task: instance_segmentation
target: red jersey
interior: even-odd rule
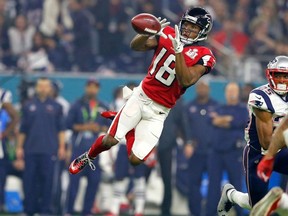
[[[168,108],[172,108],[180,97],[187,89],[179,85],[176,77],[175,70],[175,54],[171,40],[169,38],[165,39],[163,37],[159,37],[158,45],[156,49],[150,66],[149,65],[148,73],[144,79],[142,83],[142,88],[146,95],[156,102]],[[215,58],[210,49],[206,48],[207,47],[192,44],[188,46],[184,46],[183,52],[186,64],[189,67],[198,64],[205,66],[207,69],[206,74],[210,72],[213,67],[215,63]],[[175,30],[168,25],[163,31],[167,35],[171,35],[175,38]]]

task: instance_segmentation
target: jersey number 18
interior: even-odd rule
[[[170,54],[164,61],[163,66],[160,67],[156,73],[155,78],[162,83],[167,86],[169,86],[172,84],[176,77],[175,72],[175,68],[173,63],[175,63],[175,56],[174,54]],[[152,76],[154,74],[158,63],[163,59],[165,54],[166,54],[167,50],[166,48],[162,48],[161,50],[153,62],[153,65],[150,71],[149,71]],[[173,65],[173,68],[170,66]]]

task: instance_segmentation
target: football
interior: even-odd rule
[[[131,24],[133,28],[137,33],[142,34],[149,34],[153,35],[157,33],[161,30],[161,25],[159,21],[154,15],[147,13],[142,13],[135,16],[131,19]]]

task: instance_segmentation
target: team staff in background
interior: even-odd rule
[[[210,72],[215,63],[215,59],[210,49],[198,43],[205,40],[212,27],[212,16],[203,8],[196,7],[187,10],[181,19],[179,27],[176,25],[174,30],[164,18],[160,21],[162,28],[159,35],[147,36],[149,35],[136,35],[131,42],[131,48],[138,51],[154,50],[154,56],[146,76],[137,88],[135,88],[131,96],[123,107],[118,113],[112,123],[106,135],[103,135],[96,139],[89,150],[74,160],[69,167],[69,171],[74,174],[79,173],[87,164],[91,165],[93,160],[103,151],[108,150],[126,136],[128,150],[130,163],[137,165],[145,161],[158,142],[160,136],[163,128],[163,124],[170,110],[185,91],[189,87],[194,84],[204,75]],[[128,133],[128,132],[135,128],[135,133]]]
[[[5,192],[4,191],[6,179],[7,171],[7,151],[6,147],[7,137],[13,132],[18,121],[18,115],[12,104],[12,94],[10,91],[0,88],[0,134],[1,132],[0,141],[0,212],[4,211],[5,196]]]
[[[51,214],[51,206],[52,186],[55,161],[58,159],[63,160],[66,156],[64,131],[65,131],[62,109],[61,105],[57,103],[54,99],[50,98],[51,90],[52,86],[51,81],[47,78],[38,78],[36,85],[36,93],[35,97],[27,101],[22,108],[21,115],[21,122],[16,152],[17,158],[22,159],[24,158],[25,163],[25,167],[23,175],[24,198],[24,212],[28,215],[32,215],[36,213],[43,214]]]
[[[203,215],[204,211],[201,204],[203,199],[201,192],[202,177],[208,170],[208,159],[211,152],[212,143],[215,138],[215,132],[210,120],[210,114],[215,111],[215,109],[218,104],[216,101],[210,98],[210,90],[209,83],[205,80],[200,80],[196,85],[196,98],[188,103],[185,107],[185,115],[187,118],[185,122],[186,136],[187,141],[184,149],[184,153],[189,162],[188,169],[188,203],[191,216],[192,215]]]
[[[172,196],[173,182],[174,176],[172,176],[172,163],[175,158],[175,154],[173,154],[177,147],[177,140],[176,142],[178,136],[185,139],[185,130],[184,128],[185,116],[183,112],[184,106],[183,100],[181,98],[170,112],[166,120],[165,121],[163,131],[159,140],[159,143],[157,147],[157,156],[160,167],[161,172],[161,176],[164,186],[164,192],[163,199],[161,205],[161,215],[171,216]]]
[[[288,100],[287,96],[288,88],[288,56],[277,56],[267,64],[266,76],[268,83],[257,88],[251,91],[248,101],[249,109],[249,121],[245,130],[245,137],[247,144],[244,150],[243,155],[244,168],[248,193],[243,193],[235,189],[233,185],[227,183],[223,188],[221,198],[218,205],[218,215],[230,215],[232,204],[236,204],[243,208],[250,209],[268,193],[269,180],[264,175],[260,175],[261,179],[257,174],[257,166],[262,158],[266,153],[269,146],[274,128],[278,126],[283,117],[287,115],[288,109]],[[283,149],[275,155],[274,171],[284,174],[288,174],[288,149]]]
[[[93,79],[89,79],[86,83],[84,95],[80,98],[72,105],[68,114],[67,121],[67,128],[73,131],[71,140],[72,148],[72,158],[86,151],[86,149],[90,147],[91,142],[92,142],[98,137],[101,132],[106,132],[108,128],[108,120],[101,117],[100,113],[108,108],[105,104],[97,98],[100,89],[100,85],[98,80]],[[88,215],[92,214],[91,211],[94,201],[97,190],[100,180],[100,169],[97,169],[96,172],[89,172],[87,170],[79,175],[71,175],[70,178],[67,197],[67,204],[66,213],[73,214],[74,203],[77,195],[79,184],[80,178],[83,176],[87,177],[87,186],[84,199],[84,203],[82,211],[82,215]],[[98,168],[98,158],[94,162]]]
[[[210,153],[208,160],[208,168],[209,182],[207,200],[207,209],[206,216],[214,216],[217,208],[217,204],[220,196],[222,176],[224,171],[227,173],[229,182],[235,185],[235,188],[242,189],[243,174],[242,163],[242,154],[244,146],[244,133],[243,131],[247,123],[248,117],[248,111],[246,105],[240,102],[240,89],[238,84],[234,82],[229,82],[225,88],[225,95],[226,103],[218,106],[213,113],[210,114],[212,123],[214,127],[214,135]],[[238,207],[235,209],[238,216],[242,215],[242,210]]]

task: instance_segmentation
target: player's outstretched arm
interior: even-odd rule
[[[137,34],[132,40],[130,44],[130,48],[136,51],[145,51],[150,50],[155,48],[158,44],[157,40],[155,36],[139,34]]]
[[[130,44],[131,49],[135,50],[136,51],[144,51],[154,49],[158,44],[158,42],[155,36],[156,35],[161,36],[159,37],[167,38],[167,37],[163,32],[164,28],[168,26],[171,23],[169,22],[168,22],[166,18],[157,17],[160,25],[161,26],[160,31],[155,34],[151,34],[151,32],[147,32],[147,34],[143,33],[144,34],[137,34],[132,40]]]

